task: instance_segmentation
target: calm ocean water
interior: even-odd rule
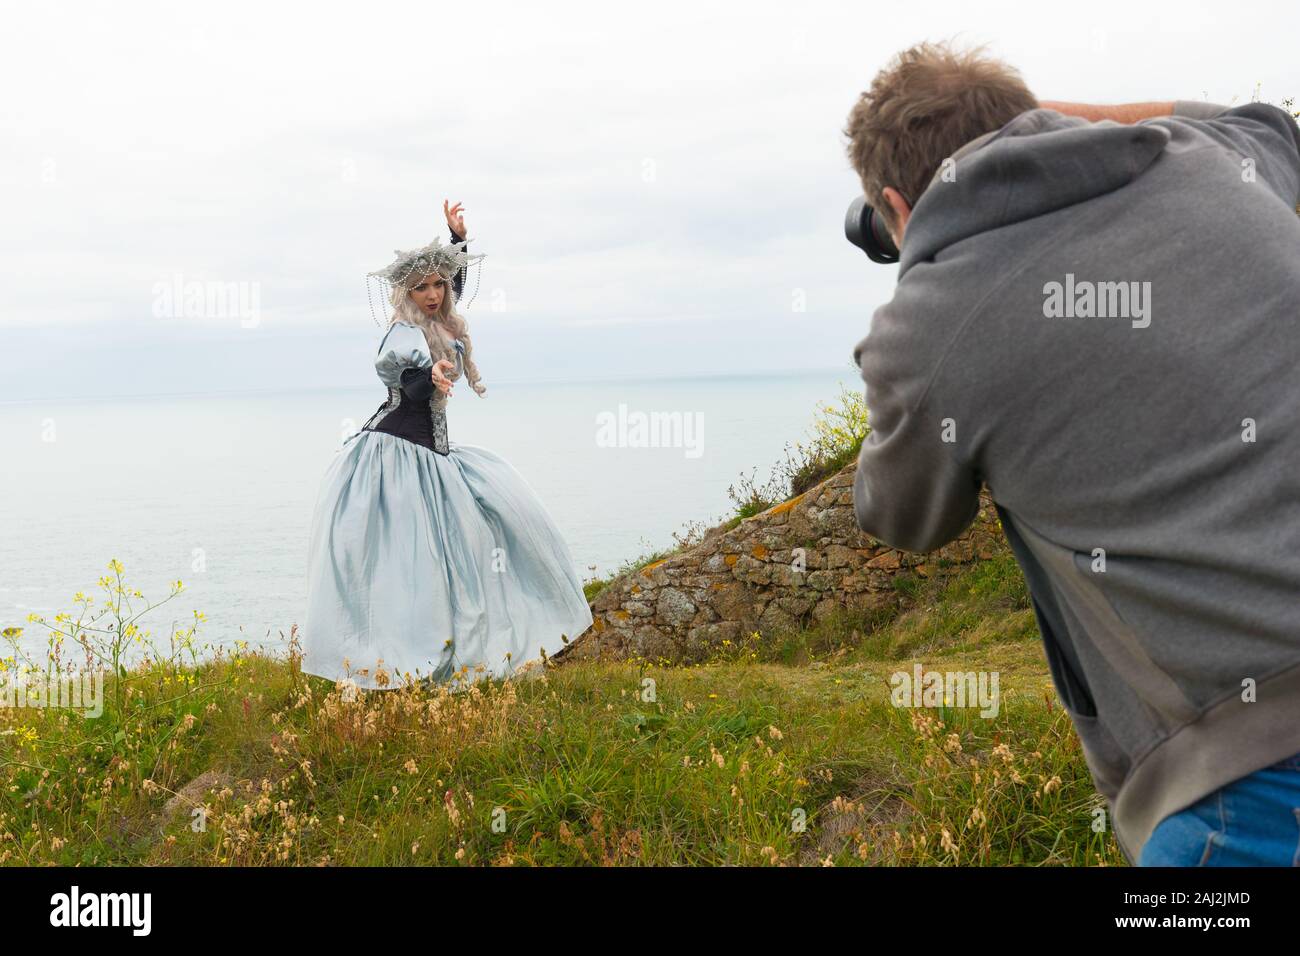
[[[77,590],[99,598],[96,582],[112,557],[124,562],[127,581],[154,601],[167,595],[170,581],[182,579],[187,590],[141,622],[161,637],[197,609],[207,615],[201,641],[223,644],[238,638],[277,646],[303,614],[308,525],[322,473],[344,438],[366,420],[384,398],[382,388],[150,397],[74,402],[46,401],[0,404],[0,440],[5,453],[5,492],[0,502],[0,627],[23,626],[29,639],[45,634],[26,615],[70,610]],[[861,381],[850,368],[820,372],[647,381],[496,385],[480,400],[462,382],[448,408],[451,441],[484,446],[506,457],[532,485],[567,538],[580,578],[606,573],[645,552],[673,545],[672,534],[690,522],[713,521],[732,513],[726,488],[753,468],[764,481],[787,443],[806,438],[817,406],[837,399],[842,386],[860,392]],[[650,412],[681,414],[700,430],[680,447],[629,447],[618,425]]]

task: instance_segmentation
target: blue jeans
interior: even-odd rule
[[[1162,819],[1144,846],[1138,864],[1142,866],[1300,866],[1300,753],[1226,785],[1181,811]]]

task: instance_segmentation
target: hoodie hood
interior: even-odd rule
[[[1163,152],[1170,139],[1169,129],[1157,124],[1120,124],[1108,121],[1093,123],[1045,109],[1023,112],[966,155],[958,151],[951,182],[937,174],[919,200],[907,226],[900,258],[900,279],[915,262],[928,260],[963,239],[1087,201],[1125,186],[1143,173]]]

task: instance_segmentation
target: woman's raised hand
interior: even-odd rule
[[[451,395],[453,384],[446,376],[446,371],[450,371],[455,368],[455,364],[448,360],[442,359],[437,361],[431,370],[431,375],[435,388],[448,396]]]
[[[444,212],[449,228],[454,231],[456,235],[463,237],[467,236],[463,212],[463,204],[458,203],[453,206],[449,206],[449,200],[444,199]]]

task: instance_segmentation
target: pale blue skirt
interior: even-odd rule
[[[391,434],[363,430],[350,437],[325,472],[312,520],[308,561],[308,604],[302,638],[304,672],[336,680],[351,678],[361,688],[398,687],[405,677],[446,681],[466,666],[469,678],[508,676],[544,653],[554,655],[591,625],[593,619],[566,543],[535,492],[508,462],[483,447],[450,443],[448,456]]]

